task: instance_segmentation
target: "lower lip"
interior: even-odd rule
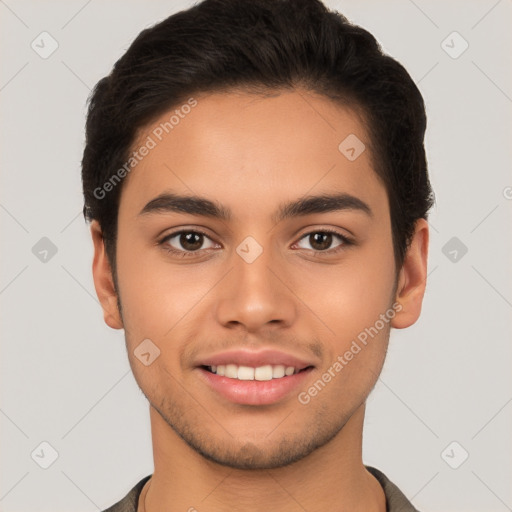
[[[267,381],[258,381],[254,380],[248,381],[239,380],[217,375],[203,368],[197,368],[202,379],[215,391],[231,402],[239,404],[252,405],[268,405],[279,401],[291,394],[293,390],[300,388],[308,377],[313,368],[310,368],[293,375]]]

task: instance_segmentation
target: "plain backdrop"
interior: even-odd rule
[[[107,73],[141,30],[192,4],[186,1],[154,1],[72,0],[67,1],[1,0],[0,5],[0,101],[1,111],[0,198],[1,252],[0,291],[1,323],[0,396],[0,510],[7,512],[85,512],[103,510],[124,496],[137,481],[153,471],[148,406],[129,369],[122,331],[113,331],[104,324],[91,277],[92,243],[83,217],[80,173],[87,96],[95,83]],[[426,147],[436,204],[430,216],[431,234],[428,283],[421,319],[409,329],[392,332],[387,362],[368,404],[364,448],[364,462],[382,469],[421,511],[512,511],[512,424],[511,319],[512,303],[511,240],[512,208],[511,143],[512,79],[510,56],[512,7],[510,0],[448,1],[421,0],[369,1],[332,1],[325,2],[374,34],[384,49],[406,67],[425,97],[428,119]]]

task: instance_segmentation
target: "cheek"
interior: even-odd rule
[[[363,245],[349,249],[345,258],[335,264],[305,263],[302,269],[287,268],[294,292],[306,305],[305,315],[310,318],[307,323],[318,323],[318,329],[325,332],[326,337],[332,339],[338,352],[364,329],[374,324],[381,314],[387,310],[394,281],[394,262],[390,232],[388,237],[371,235]],[[201,311],[205,314],[202,298],[209,293],[223,273],[217,266],[204,262],[197,265],[187,264],[179,265],[166,261],[166,252],[160,248],[144,246],[129,229],[119,229],[117,251],[118,277],[125,327],[133,343],[146,338],[160,340],[172,338],[173,329],[177,326],[177,332]]]
[[[117,251],[117,261],[119,292],[123,311],[123,318],[126,330],[132,339],[158,337],[166,320],[163,314],[165,310],[166,297],[162,295],[162,288],[169,276],[163,273],[160,267],[148,257],[148,253],[157,252],[152,249],[145,248],[130,232],[120,229],[118,234]]]
[[[163,344],[164,339],[172,339],[173,330],[175,326],[182,328],[187,322],[191,312],[196,308],[207,291],[213,287],[215,280],[207,266],[177,265],[166,262],[166,252],[159,247],[146,248],[129,241],[129,237],[120,232],[118,242],[118,280],[125,327],[133,343],[138,339],[150,338]]]
[[[308,282],[315,282],[314,286],[304,286],[302,296],[307,297],[306,301],[312,311],[318,315],[334,332],[337,339],[356,335],[361,330],[375,323],[376,319],[390,307],[390,300],[394,282],[394,260],[390,249],[373,250],[369,247],[364,250],[360,250],[337,267],[330,267]]]
[[[385,358],[390,333],[390,320],[394,315],[390,298],[394,281],[394,262],[392,258],[380,258],[361,254],[361,258],[356,258],[348,264],[340,267],[338,272],[330,275],[330,279],[325,281],[322,293],[310,294],[308,301],[313,305],[312,309],[329,329],[323,339],[326,356],[325,365],[319,373],[318,378],[324,382],[333,382],[326,385],[327,393],[322,393],[321,402],[337,396],[343,398],[339,403],[340,408],[346,410],[357,406],[373,387],[380,372]],[[304,392],[309,395],[310,390],[315,394],[324,388],[320,382]]]

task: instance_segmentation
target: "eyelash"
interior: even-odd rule
[[[197,255],[201,250],[201,249],[194,251],[178,250],[166,245],[166,242],[178,235],[185,233],[189,234],[191,233],[200,234],[211,240],[211,238],[204,232],[197,229],[182,230],[184,229],[168,234],[157,243],[167,252],[182,257],[192,257]],[[328,233],[338,236],[342,243],[333,249],[323,250],[325,251],[313,250],[315,254],[323,255],[324,254],[330,254],[328,255],[336,254],[348,246],[354,245],[355,242],[349,238],[335,230],[327,228],[326,229],[314,230],[304,234],[298,241],[300,241],[311,235],[320,233],[324,234]]]

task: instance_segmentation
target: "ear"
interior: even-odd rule
[[[402,267],[399,276],[397,290],[395,300],[401,305],[401,309],[397,308],[397,312],[391,323],[392,327],[400,329],[408,327],[414,324],[420,316],[422,303],[426,286],[427,267],[427,263],[429,239],[429,231],[428,222],[422,218],[416,221],[415,230],[409,247],[406,253]]]
[[[94,256],[92,269],[93,271],[93,278],[96,292],[103,310],[105,324],[114,329],[122,329],[123,325],[120,313],[117,304],[117,294],[115,288],[111,269],[106,252],[104,241],[100,225],[95,219],[91,223],[91,231],[94,247]]]

